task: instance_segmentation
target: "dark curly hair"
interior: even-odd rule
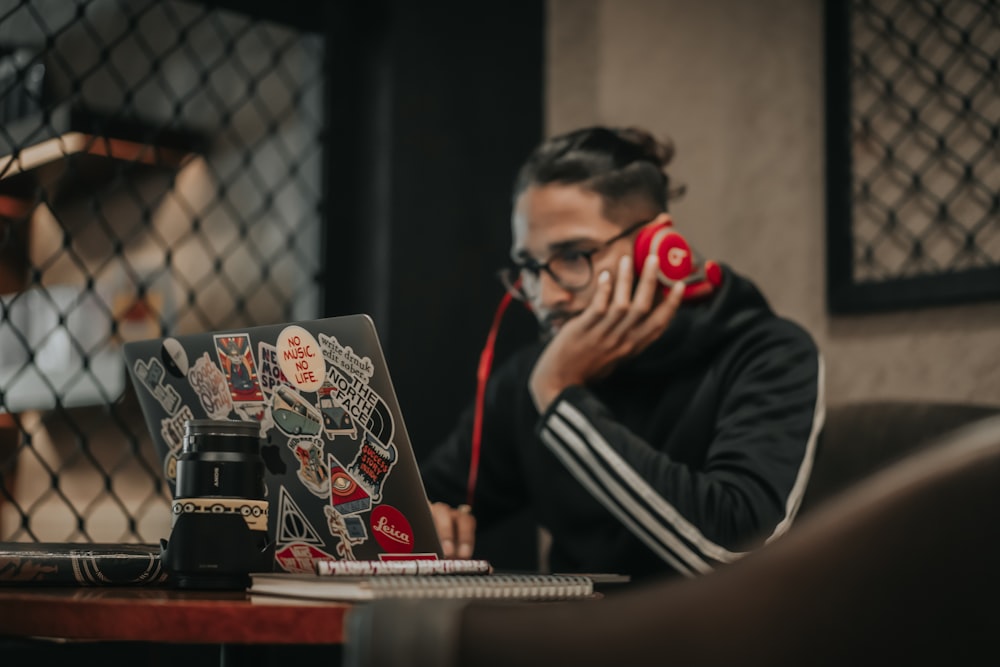
[[[650,132],[635,127],[617,128],[595,126],[577,130],[550,138],[538,146],[529,156],[518,172],[513,192],[514,201],[531,185],[564,184],[576,184],[601,196],[608,215],[620,203],[638,196],[644,198],[659,211],[667,211],[667,202],[683,194],[683,187],[672,189],[665,168],[673,158],[674,150],[672,143],[658,141]]]

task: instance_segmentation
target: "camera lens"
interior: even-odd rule
[[[259,425],[253,422],[201,419],[186,422],[182,454],[177,461],[176,498],[229,497],[262,500],[264,496],[264,463],[260,453]]]
[[[161,557],[176,586],[183,588],[241,589],[249,585],[249,572],[268,571],[273,567],[274,547],[268,532],[269,515],[258,422],[197,419],[186,421],[182,454],[178,457],[175,497],[172,504],[172,527],[169,541],[161,539]]]

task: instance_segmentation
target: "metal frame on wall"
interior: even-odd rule
[[[825,4],[826,46],[828,306],[832,313],[876,312],[1000,299],[1000,77],[997,54],[1000,50],[1000,4],[994,0],[850,0],[828,0]]]
[[[476,5],[454,0],[423,4],[395,0],[349,3],[243,0],[0,0],[0,135],[0,292],[0,541],[155,542],[169,530],[169,490],[123,364],[120,344],[131,340],[363,312],[374,317],[416,454],[424,455],[443,440],[474,395],[477,360],[503,289],[494,274],[509,252],[510,189],[517,167],[542,135],[544,4],[534,0]],[[522,516],[476,540],[497,565],[519,570],[536,565],[534,524]],[[511,309],[497,341],[497,359],[537,333],[532,315]]]
[[[133,340],[318,317],[323,302],[324,164],[325,38],[317,21],[309,31],[207,2],[139,0],[0,0],[0,319],[0,539],[7,541],[152,542],[165,536],[171,519],[162,461],[157,458],[126,374],[121,345]]]

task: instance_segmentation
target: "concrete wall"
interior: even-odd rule
[[[593,123],[643,126],[674,141],[678,151],[670,171],[673,179],[687,185],[687,194],[671,207],[676,222],[707,257],[725,262],[756,280],[777,311],[798,321],[814,334],[826,359],[828,402],[879,397],[1000,402],[1000,304],[991,303],[859,316],[829,316],[826,309],[823,37],[821,0],[549,0],[546,131],[550,134]]]

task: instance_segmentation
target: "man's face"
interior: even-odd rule
[[[512,223],[513,242],[511,256],[515,263],[530,259],[543,265],[558,253],[572,254],[601,247],[604,242],[622,231],[622,226],[605,217],[603,200],[600,195],[575,185],[550,184],[530,187],[521,194],[516,203]],[[531,308],[545,334],[554,335],[566,321],[582,312],[591,301],[597,284],[597,276],[606,269],[614,275],[621,257],[632,252],[632,236],[614,242],[591,257],[593,268],[591,280],[581,289],[574,291],[559,285],[548,272],[542,270],[529,293]]]

